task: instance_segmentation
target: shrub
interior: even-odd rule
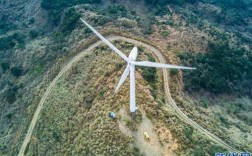
[[[197,0],[144,0],[147,5],[156,6],[164,6],[169,4],[182,5],[186,3],[186,2],[188,3],[192,3],[192,4],[197,2]]]
[[[191,143],[192,140],[193,128],[188,126],[189,127],[184,128],[183,131],[185,135]]]
[[[144,79],[148,82],[153,89],[157,89],[155,88],[157,87],[155,83],[156,81],[156,72],[157,72],[156,68],[151,68],[141,67],[142,71],[142,75]],[[148,60],[152,62],[155,62],[155,59],[153,57],[149,56],[147,57],[149,57]]]
[[[38,35],[39,34],[38,31],[34,30],[32,30],[29,32],[29,36],[32,38],[36,38]]]
[[[94,96],[88,96],[86,99],[85,107],[86,109],[90,109],[92,106],[94,100]]]
[[[16,66],[11,68],[11,73],[16,77],[17,77],[21,76],[22,72],[23,72],[22,67],[18,67]]]
[[[61,134],[59,130],[54,130],[53,133],[53,137],[57,143],[58,142],[59,142],[61,138]]]
[[[155,79],[156,69],[154,68],[143,68],[143,73],[142,73],[145,80],[148,80],[146,81],[151,82],[155,81]]]
[[[249,125],[252,125],[252,113],[250,112],[242,112],[236,115],[242,120]]]
[[[80,14],[76,12],[77,11],[73,8],[70,8],[65,14],[65,16],[63,20],[62,25],[61,24],[60,28],[62,32],[67,32],[71,31],[75,28],[76,24],[80,17]]]
[[[204,54],[196,54],[190,53],[178,54],[183,63],[189,66],[197,67],[197,70],[192,71],[188,72],[184,72],[185,82],[185,86],[187,90],[192,90],[196,91],[200,88],[203,88],[211,92],[216,93],[233,93],[241,95],[252,95],[252,71],[249,69],[252,69],[252,55],[251,51],[247,51],[241,48],[231,48],[226,41],[222,42],[221,41],[217,42],[210,42],[208,46],[208,52]]]
[[[45,65],[41,63],[42,64],[39,64],[34,67],[30,70],[30,74],[37,74],[43,72],[45,68]]]
[[[153,31],[154,30],[150,27],[146,29],[142,32],[146,35],[150,35]]]
[[[30,20],[29,18],[29,24],[33,24],[35,22],[35,18],[31,18]]]
[[[14,34],[9,36],[0,38],[0,50],[5,50],[12,49],[16,44],[16,42],[20,43],[24,43],[24,36],[18,33],[14,33]]]
[[[11,104],[15,102],[16,100],[16,94],[19,88],[16,86],[14,86],[10,88],[6,91],[5,95],[7,102]]]
[[[121,69],[123,65],[122,63],[117,63],[116,65],[117,69]]]
[[[6,99],[8,102],[9,103],[14,103],[16,100],[16,92],[13,90],[8,90],[6,93]]]
[[[5,71],[10,68],[10,62],[8,60],[4,60],[2,61],[1,62],[1,66],[3,70],[4,71]]]
[[[162,31],[161,34],[163,37],[166,37],[170,35],[170,32],[165,30],[166,31]]]
[[[62,13],[65,9],[71,6],[79,4],[97,4],[101,3],[101,0],[75,0],[71,1],[67,0],[53,0],[55,1],[49,0],[42,0],[41,5],[41,7],[47,10],[48,10],[50,16],[48,17],[55,23],[53,24],[57,25],[59,24]]]
[[[24,35],[18,33],[15,33],[11,36],[12,40],[18,41],[16,42],[20,43],[24,43]]]
[[[225,116],[221,115],[219,117],[220,121],[224,124],[225,128],[226,126],[228,129],[230,124],[228,120]]]
[[[12,23],[11,23],[9,19],[8,21],[8,15],[7,15],[3,13],[1,13],[0,16],[0,35],[1,33],[4,34],[10,30]]]
[[[205,156],[205,152],[201,147],[197,146],[194,151],[193,155],[196,156]]]
[[[209,150],[211,155],[215,155],[216,153],[223,152],[225,153],[226,151],[224,148],[214,144],[214,145],[211,146],[210,150]]]
[[[120,20],[120,25],[126,28],[133,28],[134,26],[134,24],[128,21],[122,20],[121,22]]]
[[[127,12],[126,8],[124,7],[126,6],[120,5],[111,5],[110,7],[109,5],[107,9],[109,14],[120,15],[125,15]]]
[[[173,76],[178,75],[179,71],[178,69],[170,69],[170,73],[172,77]]]
[[[13,48],[15,45],[15,43],[9,35],[8,37],[6,37],[0,38],[0,50],[7,50]]]
[[[207,108],[209,104],[207,100],[203,99],[200,99],[200,104],[203,108]]]
[[[8,112],[6,115],[7,118],[10,119],[12,118],[13,114],[12,112]]]
[[[94,21],[94,26],[99,25],[100,26],[105,24],[113,20],[112,19],[109,15],[107,16],[98,16],[92,17],[93,23]]]

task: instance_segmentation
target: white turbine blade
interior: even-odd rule
[[[126,79],[129,74],[130,69],[130,65],[128,64],[125,69],[118,84],[116,88],[115,93],[117,93],[119,89]]]
[[[118,49],[113,45],[111,44],[113,43],[111,43],[99,33],[91,26],[84,20],[81,18],[80,18],[83,23],[90,29],[94,32],[92,33],[94,33],[106,44],[114,51],[120,56],[127,62],[129,62],[129,59]]]
[[[135,90],[135,74],[134,70],[135,72],[135,67],[134,65],[130,65],[130,110],[131,112],[135,112],[136,110],[136,105]]]
[[[139,66],[154,67],[164,68],[168,68],[183,69],[196,69],[196,68],[181,66],[166,64],[159,63],[146,61],[138,61],[140,62],[136,61],[131,61],[131,64]]]

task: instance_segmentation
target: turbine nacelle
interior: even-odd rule
[[[137,47],[134,47],[131,51],[128,58],[129,58],[130,61],[135,61],[137,57],[138,53]]]

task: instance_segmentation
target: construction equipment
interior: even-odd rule
[[[150,138],[147,132],[144,132],[144,137],[146,141],[150,141]]]

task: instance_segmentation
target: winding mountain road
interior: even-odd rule
[[[29,143],[32,134],[44,104],[46,99],[58,80],[73,64],[74,63],[81,59],[87,52],[92,50],[104,42],[100,41],[99,41],[91,45],[86,49],[74,57],[70,61],[59,73],[53,80],[47,89],[39,103],[36,110],[31,122],[28,130],[24,140],[19,151],[19,152],[18,156],[23,156],[28,143]],[[222,140],[205,129],[189,118],[180,110],[172,98],[170,93],[169,86],[169,74],[167,69],[162,69],[163,73],[164,83],[165,94],[167,98],[168,102],[168,104],[172,106],[175,110],[179,118],[188,124],[189,124],[203,134],[216,143],[217,143],[225,148],[229,150],[229,152],[237,152],[239,151],[235,149],[230,146]],[[140,46],[142,46],[150,50],[158,59],[161,63],[166,63],[165,59],[161,52],[159,50],[152,46],[136,40],[120,36],[112,36],[114,37],[109,37],[108,40],[112,41],[117,40],[121,40]]]

